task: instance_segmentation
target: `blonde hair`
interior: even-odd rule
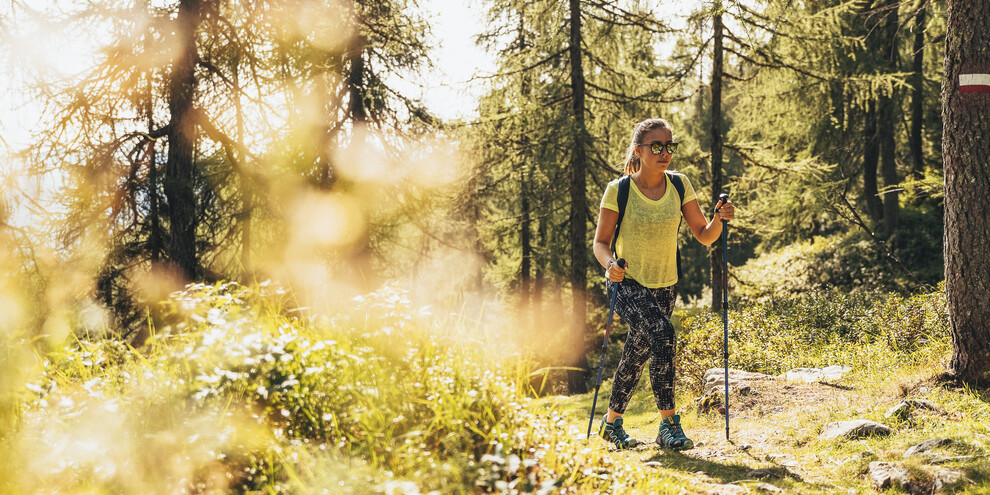
[[[639,158],[635,152],[636,147],[648,132],[655,129],[663,129],[672,130],[670,125],[665,119],[657,118],[645,120],[639,123],[633,131],[625,162],[624,175],[630,175],[636,172],[640,169],[641,165]]]

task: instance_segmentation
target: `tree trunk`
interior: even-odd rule
[[[877,172],[879,160],[879,141],[877,135],[877,105],[875,100],[870,100],[867,105],[866,120],[864,130],[864,141],[863,180],[864,188],[863,192],[869,216],[875,222],[879,222],[883,216],[883,205],[878,194]]]
[[[147,192],[149,204],[149,213],[150,229],[148,243],[148,249],[151,262],[159,261],[163,248],[163,244],[160,221],[158,185],[158,173],[156,141],[151,141],[147,144],[150,148],[148,155],[148,169]],[[146,115],[149,136],[155,131],[154,118],[154,103],[153,78],[149,73],[148,88],[148,97],[146,111]]]
[[[546,284],[546,279],[545,268],[547,260],[540,258],[538,263],[533,264],[534,272],[534,283],[532,301],[532,317],[530,321],[537,322],[542,322],[545,317],[543,314],[543,297]],[[536,246],[544,245],[547,241],[547,221],[541,216],[537,221],[537,235]]]
[[[883,221],[884,229],[888,235],[892,234],[897,226],[899,218],[899,192],[897,191],[900,181],[897,173],[895,133],[897,118],[894,111],[899,112],[896,96],[896,89],[892,89],[890,94],[881,94],[878,99],[878,138],[880,146],[880,156],[881,174],[884,180],[885,191],[883,202]],[[897,71],[898,57],[896,46],[896,39],[898,15],[897,2],[890,1],[884,6],[887,10],[884,14],[882,26],[883,67],[885,72],[889,74]]]
[[[716,205],[723,188],[722,154],[723,150],[721,101],[723,70],[723,37],[722,6],[721,1],[717,0],[714,5],[714,20],[713,24],[714,34],[713,63],[711,86],[711,141],[712,205]],[[718,313],[722,312],[723,284],[723,275],[722,270],[723,262],[720,242],[715,242],[710,249],[711,268],[712,310]]]
[[[187,280],[197,280],[200,272],[196,249],[197,203],[194,190],[195,168],[193,158],[197,137],[194,103],[196,88],[195,67],[198,59],[196,37],[202,18],[203,0],[180,0],[175,32],[177,53],[173,61],[169,84],[168,103],[172,124],[168,137],[168,151],[164,183],[165,194],[168,202],[170,236],[167,248],[168,258]]]
[[[365,69],[364,52],[366,45],[364,38],[360,35],[355,35],[348,54],[349,60],[348,82],[349,94],[349,114],[353,122],[362,124],[368,121],[368,117],[367,110],[365,104]]]
[[[520,227],[521,261],[520,279],[521,278],[520,310],[519,314],[527,318],[531,301],[531,287],[532,283],[531,268],[532,249],[531,244],[531,222],[530,218],[529,189],[528,185],[529,175],[524,170],[520,184],[522,219]]]
[[[586,149],[587,135],[585,123],[585,82],[582,64],[582,26],[580,0],[569,0],[570,18],[570,45],[569,49],[571,73],[572,107],[574,122],[574,145],[571,152],[570,175],[570,192],[571,208],[570,213],[571,279],[573,310],[573,319],[570,342],[572,343],[571,366],[582,369],[586,366],[585,357],[586,303],[585,299],[586,275],[588,266],[587,225],[586,173],[587,169]],[[587,389],[581,372],[569,372],[569,392],[574,393],[583,393]]]
[[[924,114],[924,74],[923,70],[925,29],[927,20],[927,4],[922,4],[915,18],[915,35],[913,49],[913,58],[911,83],[912,89],[911,120],[910,143],[912,158],[912,176],[917,179],[922,177],[924,173],[923,139],[922,135]]]
[[[244,115],[241,98],[242,92],[240,84],[239,73],[240,57],[236,56],[233,62],[233,81],[235,89],[234,99],[236,122],[237,157],[240,168],[239,180],[241,188],[241,208],[240,221],[242,234],[241,243],[241,260],[242,280],[247,283],[251,280],[252,269],[251,264],[252,218],[254,206],[253,193],[253,184],[248,175],[243,151],[246,147],[244,140]]]
[[[960,92],[960,75],[990,74],[990,32],[986,28],[986,19],[990,18],[990,0],[949,0],[945,47],[944,78],[942,87],[943,151],[945,182],[945,230],[944,243],[946,292],[953,344],[950,367],[957,377],[968,382],[986,384],[990,379],[990,306],[986,303],[990,289],[990,204],[986,199],[990,186],[990,120],[985,117],[990,104],[990,92]],[[966,88],[990,91],[990,86]]]
[[[520,187],[522,218],[520,229],[521,261],[521,302],[518,314],[528,320],[532,294],[532,273],[531,218],[529,197],[530,191],[529,182],[531,178],[530,169],[533,165],[532,161],[528,159],[530,142],[527,134],[523,133],[520,140],[520,146],[524,151],[521,155],[523,160]],[[519,49],[521,54],[526,48],[525,8],[520,6],[519,15]],[[530,101],[530,82],[528,73],[522,73],[520,83],[520,94],[525,105]]]

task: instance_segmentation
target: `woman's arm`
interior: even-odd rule
[[[722,220],[731,221],[734,217],[734,206],[731,201],[720,207],[719,211],[715,213],[711,222],[708,221],[698,203],[697,198],[683,205],[682,210],[683,215],[693,233],[698,241],[707,246],[713,243],[720,237],[723,228],[722,224]]]
[[[603,267],[606,266],[608,260],[612,258],[611,247],[612,236],[613,236],[618,219],[618,212],[605,208],[601,208],[593,246],[593,250],[596,258]],[[615,282],[621,282],[624,277],[625,270],[614,263],[609,268],[608,277]]]

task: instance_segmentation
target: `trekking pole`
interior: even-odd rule
[[[618,287],[621,282],[616,282],[613,285],[607,322],[603,341],[602,354],[594,395],[593,405],[591,411],[591,416],[589,423],[586,439],[590,438],[590,434],[595,416],[595,410],[597,403],[597,398],[602,378],[607,346],[609,341],[609,335]],[[619,257],[616,262],[620,268],[625,268],[626,261]]]
[[[723,296],[722,300],[724,337],[724,347],[723,347],[725,371],[724,379],[725,385],[725,408],[726,430],[726,440],[730,440],[729,425],[729,365],[728,342],[728,328],[727,307],[728,301],[727,270],[727,249],[728,221],[722,220],[723,231],[721,236],[722,240],[722,257],[723,261],[722,282],[722,288]],[[720,205],[717,211],[728,202],[728,194],[722,193],[719,198],[720,200]]]

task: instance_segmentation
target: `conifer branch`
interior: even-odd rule
[[[733,150],[745,163],[769,170],[778,174],[784,174],[789,172],[788,170],[763,163],[755,159],[740,146],[730,143],[725,143],[724,146],[729,149]]]
[[[901,270],[917,287],[927,287],[927,285],[919,280],[888,247],[885,241],[879,238],[872,229],[870,229],[848,199],[848,189],[851,181],[845,180],[844,188],[838,196],[848,211],[848,214],[828,202],[831,209],[838,215],[844,219],[860,227],[869,235],[876,245],[878,250],[882,254],[891,260],[895,266]]]
[[[755,54],[767,61],[762,62],[755,59],[728,45],[723,46],[724,50],[737,56],[749,63],[762,68],[781,69],[789,69],[793,71],[820,81],[828,81],[824,77],[817,75],[778,59],[775,55],[764,53],[762,49],[752,47],[739,39],[726,30],[727,37],[741,46],[747,48],[754,50]]]
[[[653,19],[653,14],[649,12],[640,13],[636,13],[626,10],[611,2],[597,1],[588,1],[587,4],[599,8],[604,13],[613,17],[612,19],[607,19],[593,14],[589,11],[585,11],[584,15],[595,19],[609,25],[620,26],[634,26],[655,34],[668,34],[674,32],[662,22]]]
[[[530,65],[504,72],[481,76],[475,76],[470,79],[471,82],[478,80],[489,79],[493,79],[506,76],[514,75],[529,71],[547,63],[558,57],[567,51],[566,47]]]
[[[591,88],[615,97],[613,98],[607,98],[595,95],[589,92],[587,96],[603,101],[608,101],[618,103],[643,102],[658,103],[667,103],[678,102],[686,100],[689,96],[684,96],[668,99],[662,97],[662,93],[656,91],[652,91],[636,96],[630,96],[607,89],[590,82],[586,81],[586,85]]]

